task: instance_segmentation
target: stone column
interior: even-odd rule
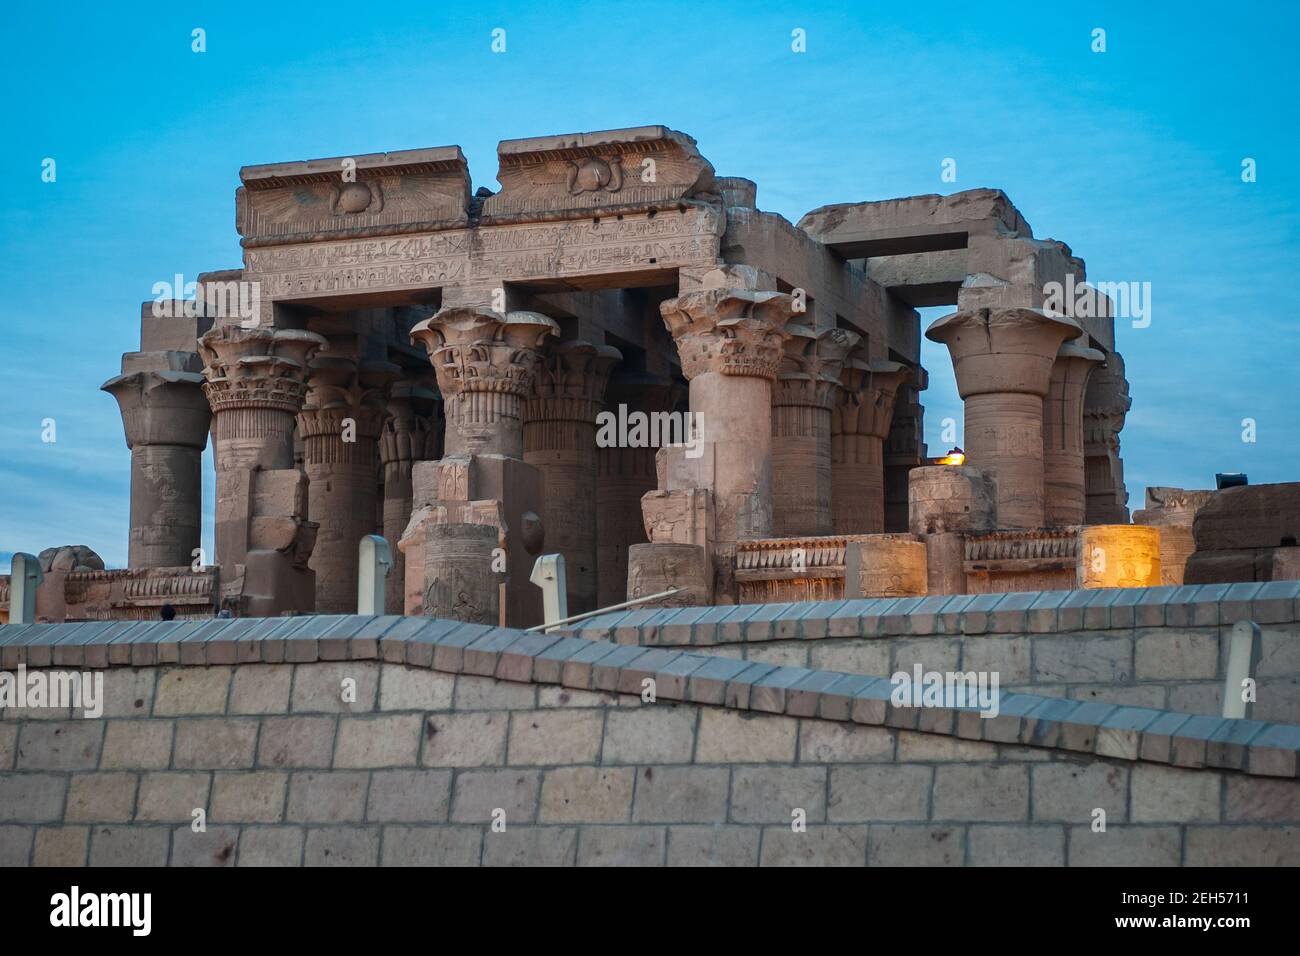
[[[885,475],[884,444],[891,428],[896,395],[900,386],[911,378],[911,369],[902,363],[885,361],[871,362],[851,358],[842,368],[838,400],[831,414],[832,531],[836,534],[872,534],[885,532]]]
[[[830,534],[832,527],[832,410],[840,390],[840,374],[847,354],[859,342],[859,336],[841,329],[817,330],[801,325],[787,325],[784,353],[774,387],[772,417],[773,455],[773,533],[779,536],[809,536]]]
[[[191,566],[201,538],[201,455],[207,443],[211,412],[202,388],[203,376],[195,372],[161,370],[136,372],[115,377],[101,387],[116,398],[122,415],[127,445],[132,452],[130,526],[128,565],[131,569]]]
[[[536,312],[518,311],[503,315],[485,307],[453,307],[415,324],[410,333],[412,341],[425,345],[444,399],[446,418],[445,457],[487,454],[521,459],[523,454],[522,404],[530,391],[545,339],[560,332],[557,322]]]
[[[1085,395],[1084,422],[1086,503],[1086,521],[1090,524],[1125,523],[1129,520],[1128,496],[1124,480],[1119,437],[1131,404],[1123,359],[1118,353],[1112,352],[1106,355],[1105,365],[1096,369],[1089,380]]]
[[[597,415],[602,409],[605,389],[612,369],[623,357],[616,348],[577,341],[556,344],[538,367],[533,395],[524,403],[524,460],[538,469],[543,479],[543,516],[548,551],[564,555],[569,614],[581,613],[597,608],[597,528],[596,523]]]
[[[379,438],[379,456],[383,472],[383,501],[382,520],[383,534],[390,544],[394,563],[387,576],[385,590],[385,609],[390,613],[401,613],[404,606],[405,556],[398,545],[411,517],[413,497],[412,470],[414,462],[428,459],[436,453],[434,432],[430,414],[435,403],[435,394],[418,383],[407,380],[395,382],[389,392],[386,418]]]
[[[925,331],[928,338],[946,345],[953,360],[958,390],[965,403],[964,448],[969,464],[995,472],[999,528],[1040,528],[1044,521],[1043,447],[1043,400],[1048,390],[1052,368],[1061,344],[1083,332],[1072,319],[1048,315],[1036,309],[1017,308],[996,310],[984,309],[953,313],[938,320]]]
[[[661,312],[678,348],[683,373],[690,383],[689,404],[698,426],[704,454],[696,464],[700,471],[699,485],[712,491],[715,518],[714,561],[718,596],[725,600],[732,590],[735,541],[772,535],[772,389],[788,334],[784,328],[793,312],[791,296],[782,293],[724,288],[712,288],[689,292],[661,303]]]
[[[629,548],[648,542],[642,510],[642,497],[657,488],[656,448],[647,443],[630,446],[615,443],[600,445],[597,450],[597,475],[596,494],[598,607],[607,607],[627,600]],[[621,416],[642,413],[647,416],[673,411],[685,400],[686,387],[649,373],[616,369],[607,390],[607,406],[611,413]]]
[[[376,532],[378,484],[378,442],[387,407],[382,389],[399,373],[397,367],[386,362],[358,364],[350,359],[322,356],[312,361],[308,379],[309,391],[298,419],[298,430],[303,441],[304,467],[308,477],[308,514],[319,526],[310,565],[316,576],[316,612],[333,614],[356,613],[360,538]]]
[[[1086,347],[1085,338],[1063,344],[1053,365],[1048,393],[1043,404],[1045,524],[1049,526],[1081,525],[1085,519],[1085,479],[1083,409],[1085,389],[1093,368],[1105,359],[1102,352]]]
[[[321,336],[301,330],[250,329],[229,325],[212,329],[198,341],[205,364],[203,388],[213,415],[214,458],[216,463],[216,560],[223,565],[243,564],[247,551],[248,521],[250,517],[250,472],[294,468],[293,443],[295,419],[306,395],[306,369],[309,358],[326,343]]]

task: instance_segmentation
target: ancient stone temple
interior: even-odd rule
[[[1160,579],[1158,531],[1129,525],[1119,437],[1130,398],[1107,307],[1072,316],[1051,298],[1053,284],[1086,288],[1084,264],[1060,241],[1038,239],[1005,194],[991,189],[820,207],[795,223],[759,209],[753,181],[717,175],[689,135],[656,126],[500,142],[497,192],[473,188],[464,155],[454,146],[244,167],[235,199],[243,268],[199,275],[194,300],[144,303],[139,349],[103,387],[119,402],[132,462],[129,574],[154,603],[174,597],[197,615],[222,605],[238,616],[355,611],[360,538],[383,534],[395,554],[387,592],[388,610],[522,626],[540,622],[540,596],[528,579],[537,554],[563,554],[570,614],[677,589],[656,603],[694,605],[882,594],[982,592]],[[954,308],[923,333],[948,348],[965,408],[964,464],[933,464],[923,440],[920,306]],[[216,470],[216,555],[200,553],[201,452],[211,434]],[[1090,571],[1081,527],[1119,525],[1126,570]],[[144,616],[132,599],[87,581],[98,616]]]

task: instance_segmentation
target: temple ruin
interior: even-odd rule
[[[1050,301],[1053,283],[1086,288],[1085,264],[1061,241],[1038,239],[1005,193],[992,189],[821,207],[794,223],[758,208],[752,180],[718,176],[689,135],[655,126],[500,142],[497,192],[473,188],[463,152],[455,146],[243,167],[235,204],[244,268],[200,274],[193,299],[144,303],[139,347],[103,387],[118,401],[132,458],[129,569],[50,569],[37,606],[42,621],[151,617],[163,601],[185,616],[355,612],[359,539],[381,533],[397,559],[385,596],[388,610],[520,627],[541,622],[540,598],[528,575],[542,551],[564,555],[571,615],[677,589],[654,604],[677,606],[1181,583],[1193,513],[1130,525],[1119,439],[1130,397],[1108,305],[1071,316]],[[964,462],[936,464],[923,440],[920,307],[953,306],[923,334],[947,347],[965,409]],[[215,556],[201,554],[201,454],[211,436],[216,472]]]

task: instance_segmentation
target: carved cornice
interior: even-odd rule
[[[784,293],[735,289],[708,289],[688,293],[661,303],[661,314],[677,345],[683,373],[688,380],[704,372],[775,379],[783,357],[783,344],[790,336],[785,327],[793,312],[792,297]]]

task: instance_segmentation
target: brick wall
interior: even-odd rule
[[[791,666],[881,675],[910,670],[919,662],[925,670],[998,672],[1002,688],[1047,696],[1219,715],[1232,625],[1246,618],[1261,626],[1255,718],[1300,724],[1300,580],[1252,584],[1042,592],[634,611],[611,614],[583,623],[571,632],[588,638],[659,647],[691,646],[711,655]]]
[[[962,709],[892,707],[878,683],[862,677],[750,665],[710,657],[422,619],[324,617],[264,622],[131,625],[120,631],[0,627],[0,665],[105,667],[106,708],[101,720],[45,709],[0,712],[0,864],[208,865],[809,864],[1300,865],[1300,728],[1004,694],[1002,715],[989,721]],[[648,676],[655,681],[658,702],[645,703],[634,693]],[[206,833],[190,826],[196,808],[206,811]],[[1097,809],[1105,811],[1105,833],[1092,829]],[[807,820],[806,832],[791,828],[796,810]]]

